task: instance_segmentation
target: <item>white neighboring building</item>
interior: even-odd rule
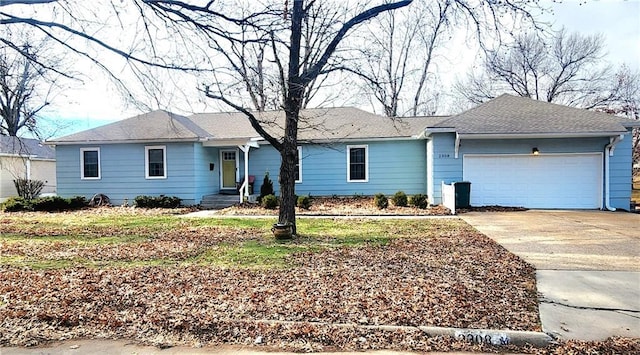
[[[14,179],[21,178],[45,181],[45,185],[41,194],[56,194],[56,172],[55,151],[52,147],[45,145],[38,140],[33,139],[5,136],[0,136],[0,202],[4,202],[7,198],[18,195],[14,183]]]

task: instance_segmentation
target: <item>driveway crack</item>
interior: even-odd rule
[[[539,303],[553,304],[562,306],[570,308],[588,310],[602,311],[623,312],[629,312],[635,314],[629,316],[640,319],[640,311],[636,310],[618,308],[602,307],[595,307],[581,306],[573,305],[544,298],[539,299]]]

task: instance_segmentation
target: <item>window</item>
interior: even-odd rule
[[[297,183],[301,183],[302,181],[302,147],[298,146],[300,147],[297,147],[296,159],[295,174],[295,182]]]
[[[360,145],[358,146],[347,146],[347,182],[368,182],[368,145]]]
[[[100,148],[81,148],[80,150],[81,179],[100,179],[101,175],[100,166]]]
[[[145,149],[145,173],[147,179],[161,179],[167,177],[166,172],[166,146],[146,146]]]

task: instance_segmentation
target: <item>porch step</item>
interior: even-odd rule
[[[229,207],[235,204],[239,203],[239,195],[227,195],[217,194],[215,195],[208,195],[204,196],[199,206],[203,209],[221,209]]]

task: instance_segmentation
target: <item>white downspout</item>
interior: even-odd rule
[[[29,156],[26,161],[26,178],[27,180],[31,180],[31,157]]]
[[[605,146],[604,151],[604,160],[605,188],[605,208],[609,211],[616,211],[616,209],[610,205],[610,171],[609,167],[610,163],[610,156],[612,156],[616,145],[624,138],[624,135],[620,135],[610,138],[610,143]]]

